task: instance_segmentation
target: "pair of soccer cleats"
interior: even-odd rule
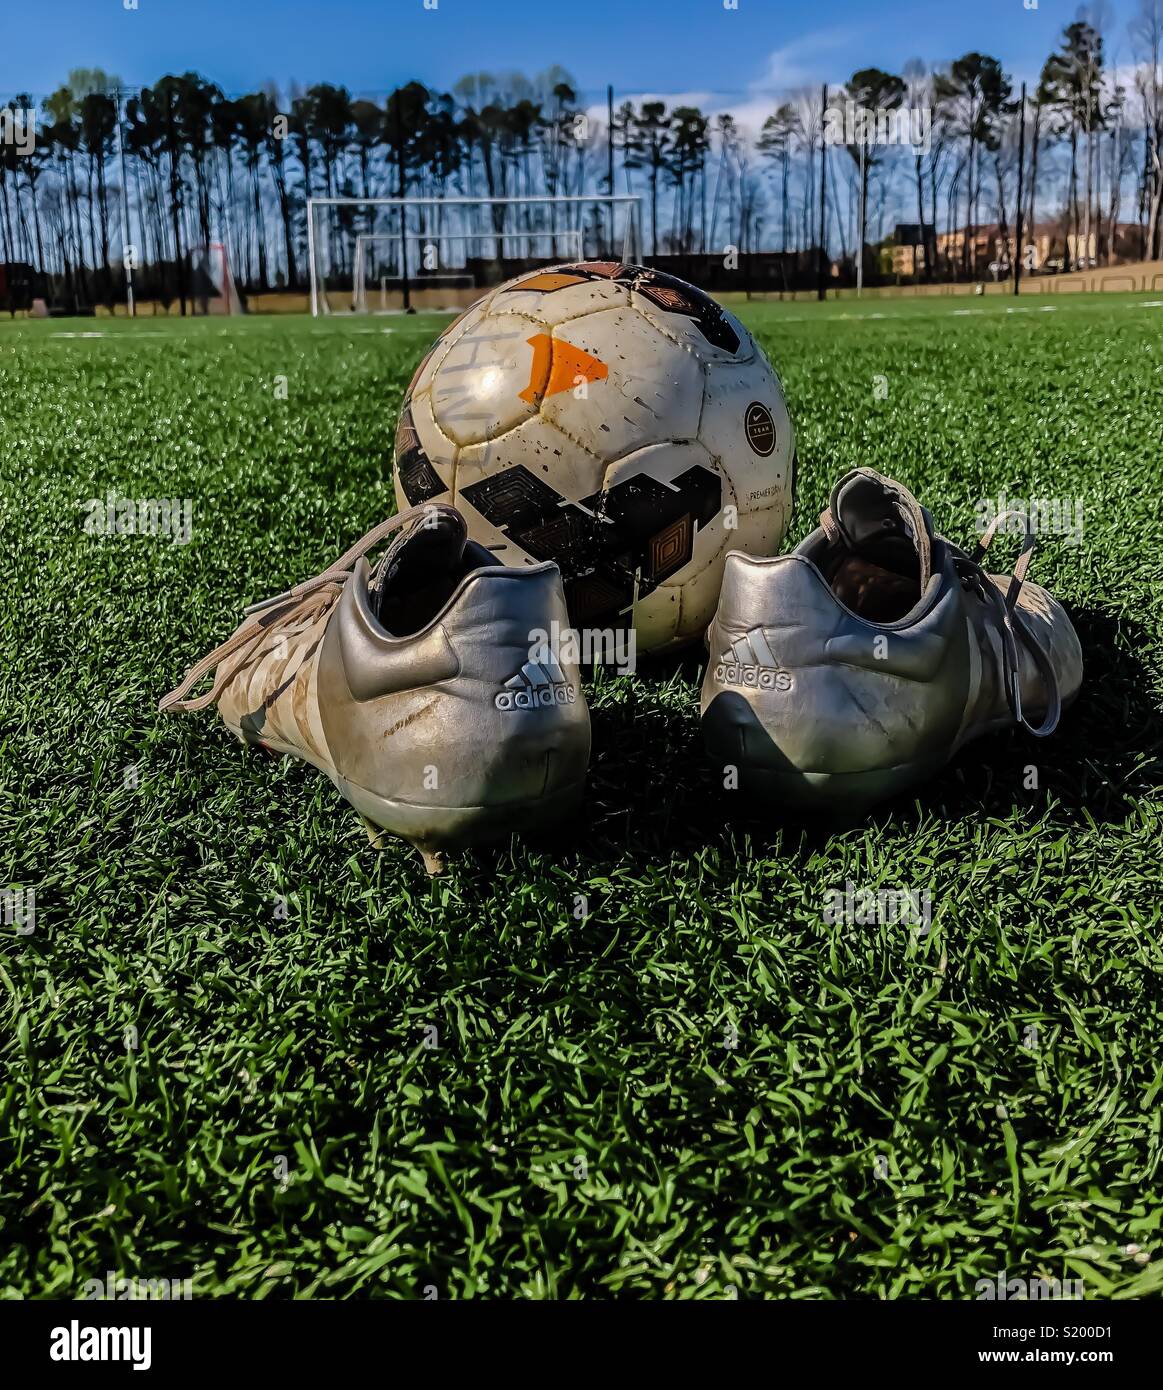
[[[590,723],[577,666],[552,650],[549,634],[569,629],[560,573],[553,563],[517,569],[497,565],[490,552],[469,539],[462,515],[448,505],[426,504],[384,521],[319,576],[250,609],[235,635],[192,668],[159,709],[192,712],[214,704],[238,740],[304,760],[324,772],[364,818],[374,840],[385,830],[416,845],[431,873],[439,871],[446,851],[551,824],[569,814],[583,794],[590,753]],[[970,556],[935,533],[930,515],[901,485],[863,468],[841,479],[818,529],[790,555],[769,560],[729,554],[718,610],[708,634],[711,656],[701,694],[704,741],[713,760],[738,771],[738,785],[782,809],[865,808],[930,776],[973,736],[1018,722],[1039,737],[1050,733],[1081,682],[1082,652],[1062,606],[1025,578],[1034,543],[1028,534],[1012,579],[987,575],[980,564],[1001,517]],[[392,537],[374,568],[367,557]]]

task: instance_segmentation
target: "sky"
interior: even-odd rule
[[[994,54],[1014,78],[1033,81],[1062,29],[1079,11],[1075,0],[799,0],[466,0],[26,0],[6,7],[0,49],[0,97],[28,90],[38,99],[60,85],[72,67],[101,67],[131,85],[145,85],[167,71],[195,70],[235,95],[273,80],[280,85],[332,81],[358,94],[377,95],[412,77],[443,91],[469,72],[538,71],[557,63],[568,69],[587,98],[597,103],[611,82],[617,98],[683,93],[712,108],[722,99],[767,104],[770,96],[809,84],[841,82],[857,68],[875,65],[897,72],[911,56],[937,63],[973,49]],[[1100,0],[1108,15],[1108,60],[1121,65],[1132,60],[1126,27],[1140,0]]]

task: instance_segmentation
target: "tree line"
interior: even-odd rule
[[[558,66],[536,76],[473,74],[443,93],[412,81],[375,100],[326,82],[281,93],[275,86],[233,97],[197,73],[167,75],[145,89],[127,91],[111,73],[80,69],[37,107],[33,148],[0,138],[0,262],[28,265],[47,278],[53,298],[68,304],[112,303],[122,295],[127,246],[148,292],[186,307],[192,249],[222,242],[237,282],[249,292],[301,288],[307,280],[308,197],[522,198],[586,195],[575,222],[588,255],[616,250],[613,221],[599,195],[632,194],[641,197],[641,253],[653,257],[741,250],[810,255],[820,244],[821,210],[827,253],[851,264],[907,222],[921,230],[923,276],[980,276],[974,228],[1050,227],[1063,263],[1163,254],[1163,0],[1141,0],[1128,32],[1135,61],[1131,67],[1112,67],[1099,18],[1085,13],[1065,28],[1024,103],[999,59],[975,51],[937,66],[912,58],[897,74],[868,67],[827,88],[788,93],[752,131],[731,113],[654,100],[586,103],[568,72]],[[883,145],[860,133],[819,158],[832,113],[849,103],[862,112],[926,111],[925,145]],[[352,233],[384,225],[359,207],[330,211],[321,230],[331,271],[350,271]],[[529,204],[517,224],[477,210],[476,234],[541,225]],[[6,104],[10,113],[35,110],[32,97],[19,92]],[[1128,248],[1126,226],[1135,227],[1138,242]]]

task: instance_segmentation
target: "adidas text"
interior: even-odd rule
[[[785,670],[746,664],[720,662],[715,669],[715,679],[721,683],[765,690],[777,690],[785,693],[793,688],[793,679],[791,673]]]
[[[533,710],[576,703],[577,688],[569,681],[552,651],[546,650],[540,659],[532,658],[524,663],[520,671],[505,682],[505,687],[495,696],[495,706],[500,711]]]
[[[495,699],[495,705],[501,711],[526,710],[576,703],[576,691],[572,686],[560,684],[535,689],[511,691],[507,690],[498,693]]]

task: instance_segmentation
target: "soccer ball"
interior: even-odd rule
[[[609,262],[584,262],[526,274],[486,294],[445,331],[422,362],[407,392],[397,429],[394,476],[400,505],[448,500],[465,514],[471,536],[510,566],[555,560],[562,572],[571,622],[580,630],[635,629],[638,651],[657,651],[699,638],[714,615],[727,551],[773,555],[784,535],[793,505],[795,439],[779,381],[755,340],[737,319],[699,289],[654,269]]]

